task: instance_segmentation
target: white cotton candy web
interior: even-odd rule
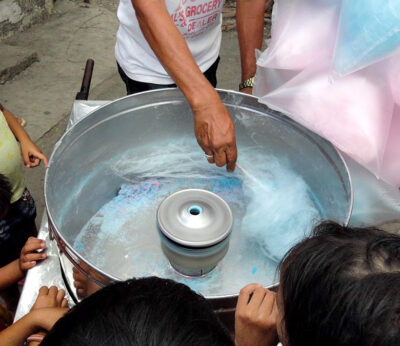
[[[177,140],[140,148],[124,153],[110,165],[112,172],[122,178],[125,182],[116,196],[102,207],[86,224],[75,241],[74,246],[86,259],[99,268],[121,279],[132,277],[156,275],[173,279],[185,283],[195,290],[207,296],[214,296],[220,294],[235,294],[250,281],[273,283],[277,263],[288,249],[310,232],[313,225],[323,218],[323,213],[315,196],[301,176],[294,172],[286,160],[266,154],[259,148],[239,148],[241,170],[237,169],[233,174],[227,173],[225,169],[209,165],[193,141],[188,139]],[[228,253],[212,272],[203,277],[195,278],[184,277],[173,269],[162,252],[156,225],[156,211],[162,200],[172,193],[187,188],[200,188],[212,191],[222,197],[229,205],[233,213],[234,223]]]

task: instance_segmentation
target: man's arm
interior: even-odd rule
[[[244,81],[254,76],[256,72],[256,64],[255,49],[260,49],[261,51],[264,29],[264,15],[266,3],[266,0],[236,0],[236,18],[241,60],[241,67],[242,71],[241,78]],[[246,88],[240,91],[252,94],[252,88]]]
[[[135,10],[137,18],[144,36],[161,63],[185,95],[193,111],[196,137],[199,144],[207,155],[213,155],[213,159],[209,159],[210,163],[216,163],[218,167],[226,165],[229,172],[234,170],[237,154],[234,126],[229,113],[221,101],[216,91],[204,76],[197,65],[183,37],[173,23],[163,0],[132,0],[132,4]]]

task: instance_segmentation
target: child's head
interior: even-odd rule
[[[281,265],[281,278],[278,299],[278,309],[283,311],[281,332],[285,346],[308,345],[336,345],[373,345],[386,346],[399,345],[400,337],[400,237],[375,229],[343,227],[333,222],[320,223],[314,230],[312,236],[295,246],[285,257]]]
[[[12,194],[12,188],[8,180],[4,175],[0,174],[0,222],[5,217],[8,211],[11,202]]]
[[[151,277],[152,278],[133,279],[108,286],[88,297],[78,304],[68,313],[56,323],[41,345],[58,345],[62,346],[69,345],[118,346],[131,345],[166,345],[170,346],[177,345],[233,345],[229,334],[214,313],[207,301],[184,285],[170,280]]]

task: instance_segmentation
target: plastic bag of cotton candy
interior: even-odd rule
[[[257,61],[256,83],[254,91],[255,95],[273,90],[285,83],[306,68],[331,57],[334,52],[337,29],[339,18],[341,0],[275,0],[272,15],[272,28],[271,37],[266,50],[262,52]]]
[[[332,142],[335,146],[375,173],[380,173],[394,109],[394,103],[390,88],[386,81],[382,72],[374,68],[358,72],[332,81],[330,65],[328,64],[304,70],[283,86],[260,98],[261,102],[290,116],[298,122]]]
[[[400,167],[398,163],[400,155],[400,127],[399,123],[400,87],[400,54],[396,53],[400,46],[400,42],[397,38],[400,28],[400,1],[384,0],[351,0],[334,1],[342,7],[336,7],[336,14],[340,14],[340,20],[327,22],[330,26],[330,30],[326,29],[323,22],[314,18],[326,18],[329,5],[333,8],[333,1],[323,0],[298,0],[290,3],[286,0],[276,1],[277,10],[272,33],[271,45],[258,60],[255,95],[260,97],[260,101],[272,108],[284,112],[300,123],[329,140],[336,146],[379,177],[396,186],[400,187]],[[293,20],[298,26],[307,21],[307,16],[316,26],[306,25],[303,30],[308,27],[309,40],[313,39],[311,28],[316,34],[319,46],[307,45],[304,39],[301,43],[302,49],[298,54],[284,48],[291,39],[299,40],[299,35],[292,24],[283,25],[279,20]],[[294,11],[299,4],[307,5],[300,22]],[[279,11],[280,4],[285,4],[287,13],[285,18]],[[282,60],[281,64],[271,63],[280,59],[282,53],[290,55]],[[313,48],[318,59],[311,61],[310,56]],[[316,3],[321,4],[311,9],[310,5]],[[356,14],[357,6],[361,14]],[[326,40],[321,39],[321,34]]]
[[[334,58],[334,70],[341,75],[345,75],[359,70],[385,58],[397,50],[400,45],[400,0],[342,0],[342,5]]]
[[[397,50],[400,44],[400,1],[396,0],[275,0],[272,16],[272,34],[266,50],[262,53],[257,62],[258,68],[256,90],[260,84],[272,90],[271,86],[278,87],[290,79],[297,73],[322,61],[331,61],[336,74],[345,75],[359,70],[385,58]]]

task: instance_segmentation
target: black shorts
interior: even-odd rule
[[[36,208],[35,203],[29,191],[26,188],[20,199],[10,205],[9,209],[5,218],[0,221],[0,267],[5,265],[20,257],[20,252],[25,243],[30,236],[36,236],[35,217],[36,219]]]
[[[117,62],[118,71],[120,75],[126,86],[127,94],[128,95],[140,92],[151,90],[166,88],[171,88],[176,87],[176,84],[172,84],[164,85],[160,84],[146,83],[133,80],[128,77]],[[213,87],[215,88],[217,84],[217,76],[216,74],[220,58],[219,56],[214,63],[210,67],[210,68],[203,73]]]

